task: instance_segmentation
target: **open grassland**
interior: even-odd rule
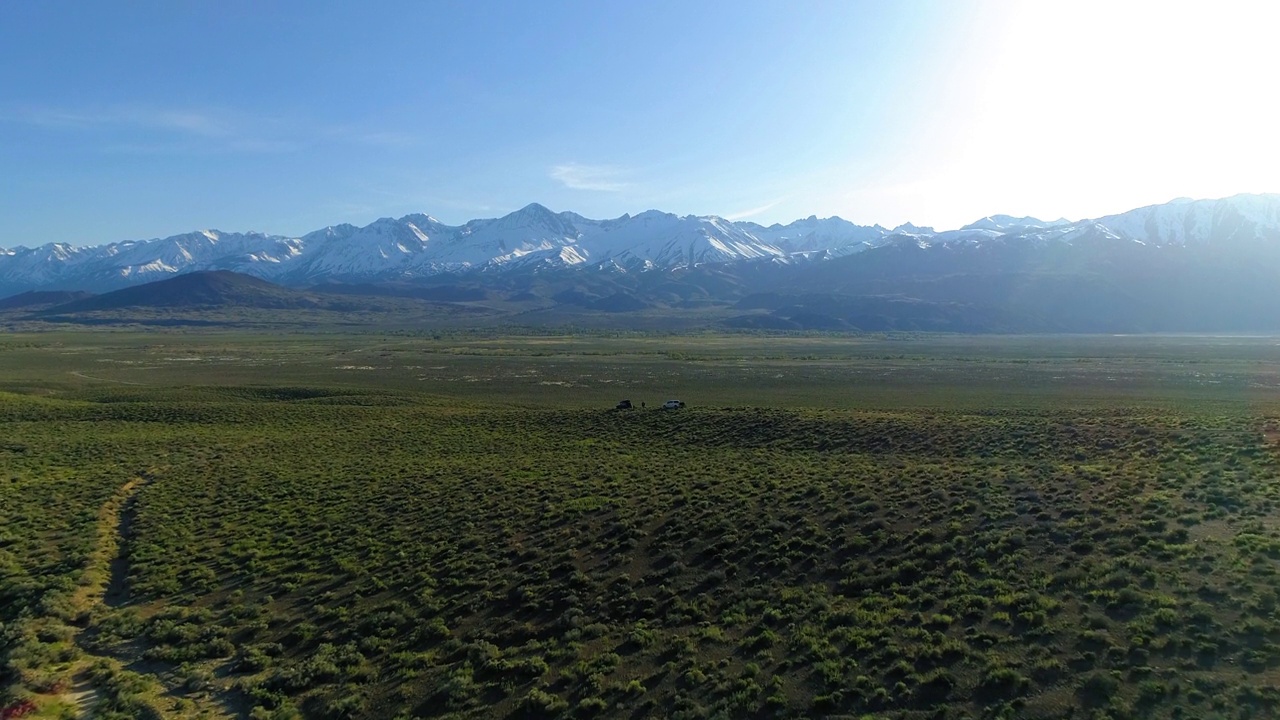
[[[0,604],[7,692],[0,709],[33,717],[436,717],[809,717],[1262,718],[1280,713],[1280,345],[1262,338],[1083,338],[604,336],[126,334],[102,332],[0,337]],[[647,402],[648,410],[609,411],[620,398]],[[668,396],[688,402],[684,411],[654,410]]]

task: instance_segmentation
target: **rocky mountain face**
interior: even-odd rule
[[[338,280],[382,280],[426,277],[442,273],[490,272],[537,268],[607,266],[622,269],[675,269],[747,259],[784,258],[789,253],[730,222],[716,217],[681,217],[655,211],[608,220],[593,220],[571,213],[555,213],[535,203],[501,218],[474,220],[460,226],[447,226],[426,215],[416,214],[397,219],[383,218],[363,227],[341,225],[324,228],[298,238],[208,230],[159,239],[80,248],[62,243],[0,251],[0,288],[11,291],[51,288],[106,290],[197,270],[229,270],[292,285]]]
[[[0,297],[27,291],[109,291],[197,271],[234,271],[288,287],[365,288],[359,292],[417,297],[520,297],[619,314],[661,308],[738,307],[738,326],[796,329],[959,329],[993,331],[1171,331],[1280,329],[1280,195],[1243,195],[1217,200],[1181,200],[1077,222],[993,215],[954,230],[940,231],[908,224],[892,229],[813,217],[772,227],[709,216],[680,216],[654,211],[600,221],[534,204],[503,217],[450,226],[422,214],[380,219],[364,227],[337,224],[296,238],[209,230],[159,239],[80,248],[60,243],[0,250]]]

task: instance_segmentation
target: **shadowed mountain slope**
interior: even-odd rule
[[[317,308],[327,305],[324,298],[312,294],[287,288],[250,276],[229,271],[209,271],[192,273],[74,301],[54,308],[57,312],[78,312],[140,307],[153,308],[184,309],[203,307],[227,308],[234,307],[277,309]]]

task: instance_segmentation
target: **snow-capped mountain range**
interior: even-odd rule
[[[747,261],[802,263],[849,256],[882,246],[904,244],[927,248],[981,245],[991,243],[1067,244],[1089,242],[1154,246],[1196,246],[1255,242],[1280,243],[1280,194],[1239,195],[1219,200],[1178,200],[1105,217],[1075,222],[991,215],[956,230],[939,231],[907,224],[893,229],[857,225],[837,217],[800,219],[787,225],[729,221],[715,216],[678,216],[653,210],[608,220],[589,219],[572,212],[555,213],[536,203],[500,218],[475,220],[453,227],[424,214],[380,219],[362,228],[347,224],[328,227],[297,237],[207,230],[158,239],[85,246],[57,243],[0,250],[0,290],[12,292],[35,289],[112,289],[197,270],[233,270],[282,284],[301,285],[330,281],[409,279],[447,273],[503,272],[516,269],[591,268],[622,272],[668,270]]]

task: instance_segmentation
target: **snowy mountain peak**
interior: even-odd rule
[[[48,289],[109,289],[196,270],[232,270],[279,282],[302,284],[328,279],[366,281],[420,277],[444,272],[505,271],[510,269],[591,267],[620,272],[648,272],[743,261],[797,262],[816,261],[857,254],[888,245],[900,249],[953,249],[980,246],[1038,246],[1050,243],[1130,243],[1153,246],[1186,245],[1229,248],[1241,244],[1280,243],[1280,195],[1241,195],[1215,200],[1181,200],[1090,220],[1045,222],[1034,218],[992,214],[960,229],[942,232],[908,223],[889,230],[879,226],[861,226],[837,217],[805,219],[766,227],[747,221],[734,222],[717,216],[676,215],[656,210],[599,221],[571,212],[556,213],[536,202],[497,219],[476,219],[455,227],[422,213],[377,220],[363,227],[346,224],[329,226],[296,238],[208,229],[159,239],[120,242],[94,247],[78,247],[62,242],[0,251],[0,291]]]
[[[892,234],[933,235],[935,232],[934,228],[927,226],[918,226],[912,223],[908,222],[900,225],[892,229]]]
[[[1194,200],[1149,206],[1097,219],[1099,223],[1124,238],[1157,245],[1210,244],[1224,244],[1258,241],[1280,241],[1280,194],[1242,194],[1226,198],[1211,200]]]
[[[570,222],[538,203],[531,203],[523,208],[500,218],[485,223],[492,229],[499,229],[519,232],[527,230],[540,234],[547,234],[559,237],[576,237],[577,232]]]
[[[659,220],[676,218],[677,216],[654,209],[650,209],[642,212],[630,219],[649,222]],[[622,219],[628,217],[624,215]]]
[[[1007,215],[992,215],[980,219],[961,228],[961,230],[1006,230],[1017,227],[1045,227],[1049,224],[1030,216],[1019,218]]]

